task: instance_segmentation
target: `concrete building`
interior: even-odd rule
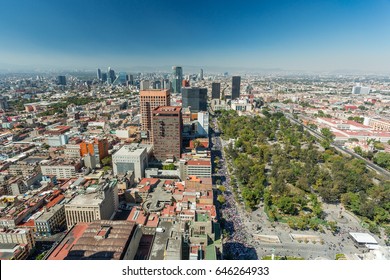
[[[130,145],[125,145],[118,150],[118,151],[113,154],[112,159],[113,169],[114,175],[125,175],[129,171],[133,171],[136,180],[138,181],[145,176],[145,169],[148,164],[148,158],[150,154],[152,149],[152,145],[140,144],[132,144]]]
[[[170,94],[169,90],[146,90],[140,92],[140,100],[141,122],[141,136],[142,140],[146,143],[153,143],[152,128],[152,113],[154,109],[160,106],[170,106]]]
[[[142,80],[140,83],[140,89],[141,91],[145,90],[149,90],[150,88],[150,81],[148,80]]]
[[[140,240],[142,236],[142,231],[135,223],[127,221],[119,221],[102,220],[89,223],[80,223],[74,226],[54,249],[46,258],[49,260],[133,260],[137,252]]]
[[[194,176],[202,178],[211,178],[212,172],[212,166],[210,158],[203,158],[205,159],[184,160],[180,160],[179,166],[180,174],[180,178],[183,180],[190,176]]]
[[[100,161],[104,158],[108,156],[109,145],[107,139],[105,138],[95,138],[91,140],[86,140],[81,143],[80,144],[80,153],[81,157],[83,157],[89,154],[96,157],[96,163],[100,163]]]
[[[75,160],[70,160],[66,161],[62,159],[58,159],[54,160],[46,160],[41,162],[41,171],[43,176],[56,176],[57,179],[65,179],[76,178],[77,174],[80,170],[82,166],[81,165],[81,161]]]
[[[357,85],[353,86],[352,91],[351,93],[354,94],[364,94],[362,95],[366,94],[366,95],[370,93],[370,87],[368,87],[362,86],[359,82]]]
[[[190,107],[191,111],[192,112],[207,111],[207,88],[191,87],[186,87],[182,89],[182,106],[183,108]]]
[[[233,76],[232,79],[232,90],[231,99],[236,99],[240,97],[240,87],[241,77],[239,76]]]
[[[181,107],[169,106],[165,106],[156,108],[153,112],[153,136],[154,154],[155,158],[161,161],[164,161],[168,159],[174,159],[178,160],[181,156],[182,144],[182,122]]]
[[[25,244],[27,245],[27,249],[30,253],[35,246],[35,240],[32,229],[20,229],[22,228],[8,229],[3,228],[1,229],[0,230],[0,244]]]
[[[80,158],[81,154],[80,153],[80,145],[78,144],[67,144],[64,150],[64,153],[66,157],[71,158],[77,159]]]
[[[206,111],[202,112],[198,112],[198,116],[197,135],[200,136],[204,137],[208,137],[209,131],[209,113]]]
[[[51,235],[56,232],[64,229],[66,224],[65,212],[65,208],[64,205],[58,204],[52,207],[44,212],[39,218],[35,220],[35,226],[37,233],[39,233],[43,235]]]
[[[69,230],[74,225],[80,222],[91,222],[95,220],[109,220],[117,210],[119,205],[118,198],[117,180],[113,180],[111,181],[104,182],[97,185],[88,187],[84,193],[76,196],[67,204],[65,204],[65,213],[67,226]]]
[[[56,147],[65,145],[67,144],[69,139],[69,135],[67,134],[62,134],[60,135],[52,135],[47,137],[47,144],[52,147]]]

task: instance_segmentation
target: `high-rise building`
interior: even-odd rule
[[[199,79],[201,80],[205,79],[203,77],[203,69],[200,69],[200,74]]]
[[[212,85],[212,94],[211,98],[214,99],[220,99],[220,88],[221,84],[218,82],[213,82]]]
[[[182,89],[182,104],[183,108],[190,107],[191,111],[192,112],[207,111],[207,88],[191,87],[187,87]]]
[[[182,67],[177,66],[173,66],[172,69],[173,70],[172,75],[172,88],[174,93],[180,93],[181,91],[181,87],[183,78],[183,74]]]
[[[159,80],[157,80],[153,82],[153,89],[161,89],[161,81]]]
[[[62,75],[58,76],[57,77],[57,85],[66,85],[66,77]]]
[[[124,72],[119,72],[118,76],[116,78],[113,82],[113,85],[126,85],[126,83],[128,79],[128,77],[126,73]]]
[[[102,79],[102,75],[101,70],[99,67],[97,70],[97,79],[100,80]]]
[[[233,76],[232,79],[232,92],[231,99],[236,99],[240,97],[240,85],[241,77],[239,76]]]
[[[153,115],[152,119],[153,127],[153,137],[154,155],[157,160],[164,161],[168,159],[174,159],[179,160],[181,156],[182,144],[182,122],[181,107],[177,106],[162,106],[153,110]]]
[[[108,67],[107,76],[108,76],[107,79],[108,84],[112,84],[116,79],[115,71],[110,68],[112,67]]]
[[[154,109],[160,106],[170,106],[170,92],[167,88],[163,90],[140,90],[140,100],[141,122],[141,137],[145,143],[153,143],[152,124],[152,113]]]
[[[102,73],[102,82],[107,82],[108,78],[107,73]]]
[[[148,90],[150,88],[150,84],[149,80],[142,80],[140,83],[140,88],[141,92],[143,90]]]
[[[189,80],[185,79],[183,79],[182,84],[182,88],[187,87],[191,86],[190,85],[190,84]]]
[[[0,96],[0,110],[3,110],[4,111],[9,108],[8,102],[6,97]]]
[[[134,77],[131,73],[129,76],[129,83],[130,85],[134,85]]]

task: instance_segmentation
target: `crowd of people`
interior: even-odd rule
[[[222,184],[226,190],[224,193],[225,202],[221,208],[221,215],[224,220],[224,229],[226,230],[227,234],[224,244],[224,252],[225,256],[229,256],[235,259],[257,259],[256,251],[251,243],[252,243],[252,237],[248,232],[244,223],[243,218],[237,206],[231,187],[224,160],[217,174],[226,178]],[[222,149],[221,143],[216,139],[215,145],[218,149]]]

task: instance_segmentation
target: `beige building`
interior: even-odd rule
[[[88,223],[97,220],[110,220],[118,209],[118,197],[117,180],[113,180],[111,181],[98,184],[100,185],[88,187],[85,192],[74,197],[69,203],[65,205],[65,209],[66,223],[69,230],[74,225],[80,222],[86,222]]]
[[[41,234],[48,235],[50,235],[64,228],[66,223],[65,214],[65,210],[64,205],[57,204],[44,212],[39,218],[35,220],[35,227],[37,232]]]
[[[26,244],[29,252],[35,247],[35,240],[32,229],[23,229],[19,228],[11,229],[6,229],[2,228],[4,229],[0,229],[0,243],[3,244],[8,244],[12,243],[21,244]]]
[[[45,176],[56,176],[58,180],[59,179],[66,179],[75,178],[77,177],[77,173],[80,171],[81,167],[81,162],[79,161],[73,161],[55,160],[51,160],[53,161],[48,161],[42,162],[41,167],[42,175]]]

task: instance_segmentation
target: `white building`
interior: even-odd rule
[[[145,176],[145,169],[148,164],[148,158],[150,154],[152,149],[152,145],[132,144],[130,145],[125,145],[119,149],[116,153],[114,153],[112,157],[113,169],[114,175],[124,175],[130,170],[134,172],[135,178],[138,181]]]
[[[369,94],[370,92],[370,87],[361,86],[361,85],[359,82],[357,85],[352,88],[352,94]]]
[[[209,131],[209,113],[207,112],[198,112],[198,120],[197,133],[199,136],[203,136],[208,137]]]

